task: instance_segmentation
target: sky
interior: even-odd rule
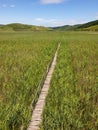
[[[49,27],[67,25],[71,25],[84,23],[98,19],[98,0],[0,0],[0,24],[19,23],[34,25],[44,26]]]

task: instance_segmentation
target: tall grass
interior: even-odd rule
[[[0,130],[19,130],[21,126],[24,126],[24,130],[27,129],[31,114],[31,110],[30,105],[35,96],[36,91],[39,83],[42,77],[45,72],[47,66],[50,62],[53,56],[58,43],[61,42],[61,47],[58,54],[57,64],[56,67],[51,84],[48,96],[47,95],[46,105],[43,114],[43,121],[41,127],[42,130],[75,130],[79,129],[84,130],[97,130],[98,128],[98,83],[98,59],[97,61],[98,53],[98,34],[96,34],[85,32],[47,32],[42,32],[0,32]]]
[[[84,33],[84,34],[80,32],[79,33],[75,33],[69,32],[70,33],[65,33],[62,38],[62,42],[58,55],[57,63],[53,76],[51,83],[50,89],[46,100],[46,104],[43,113],[43,120],[41,126],[41,130],[97,130],[98,128],[98,36],[96,35]]]
[[[31,110],[30,105],[34,97],[39,83],[41,79],[43,74],[45,71],[47,66],[51,60],[52,56],[53,56],[58,43],[58,38],[51,37],[55,34],[48,33],[47,35],[45,32],[41,33],[43,32],[37,33],[39,32],[29,33],[24,32],[17,34],[19,33],[13,33],[9,32],[11,33],[1,33],[0,38],[0,130],[16,130],[20,129],[21,126],[24,126],[24,129],[26,129],[31,115]]]

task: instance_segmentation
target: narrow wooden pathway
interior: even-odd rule
[[[59,44],[54,57],[53,61],[51,65],[48,73],[45,80],[43,87],[41,91],[41,93],[39,97],[38,101],[32,114],[31,121],[27,130],[39,130],[40,129],[39,126],[42,120],[42,116],[41,118],[43,110],[45,105],[45,101],[49,88],[52,75],[56,64],[56,62],[58,50],[60,46],[60,44]]]

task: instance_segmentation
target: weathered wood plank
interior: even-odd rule
[[[56,64],[57,54],[58,50],[60,46],[61,45],[59,45],[56,52],[53,60],[48,73],[44,82],[44,84],[40,95],[37,103],[36,104],[34,111],[33,111],[31,120],[27,130],[39,130],[39,126],[41,122],[42,118],[41,116],[42,114],[45,103],[46,96],[48,92],[49,88],[52,75]]]

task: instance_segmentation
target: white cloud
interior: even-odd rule
[[[9,6],[12,8],[14,8],[16,6],[13,4]]]
[[[56,18],[48,19],[40,18],[36,18],[35,20],[34,18],[35,24],[36,24],[49,27],[53,27],[67,25],[73,25],[78,24],[85,23],[85,21],[75,20],[71,19],[67,20],[63,19],[54,19]]]
[[[45,23],[54,22],[57,20],[55,19],[48,19],[40,18],[36,18],[35,21],[42,22],[47,22]]]
[[[7,4],[2,4],[2,7],[5,8],[7,7]]]
[[[42,18],[35,18],[35,21],[42,22],[46,20]]]
[[[95,15],[95,19],[98,19],[98,11]]]
[[[13,4],[8,5],[6,4],[2,4],[2,8],[11,7],[9,8],[14,8],[16,6]]]
[[[56,4],[64,2],[66,0],[41,0],[39,1],[43,4]]]
[[[48,19],[40,18],[36,18],[35,21],[36,22],[41,25],[49,26],[53,26],[57,24],[58,24],[58,20],[54,19]]]

